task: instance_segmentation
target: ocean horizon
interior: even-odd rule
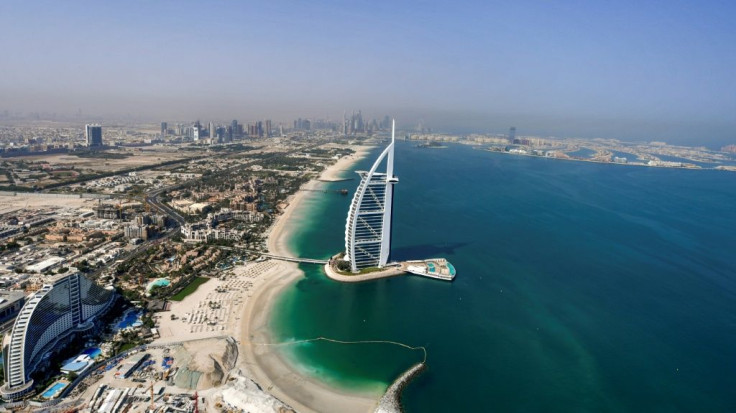
[[[428,369],[406,388],[403,400],[407,412],[426,412],[478,408],[506,411],[735,411],[736,399],[731,393],[736,383],[736,263],[733,259],[736,222],[736,181],[732,172],[654,168],[560,161],[495,153],[453,143],[446,149],[420,149],[410,142],[396,142],[396,172],[400,181],[395,190],[392,260],[447,257],[459,272],[453,283],[409,276],[346,285],[327,279],[319,265],[301,265],[306,276],[284,290],[275,306],[270,327],[277,341],[327,337],[343,340],[390,340],[426,348]],[[423,354],[393,345],[346,345],[318,342],[287,347],[286,357],[309,374],[339,388],[374,391],[389,384]],[[358,180],[324,184],[326,189],[350,188],[350,197],[312,192],[301,205],[289,245],[297,256],[324,259],[344,249],[344,227],[348,205]],[[376,148],[353,169],[367,169],[382,148]]]

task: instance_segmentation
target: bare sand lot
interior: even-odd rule
[[[71,209],[82,208],[89,208],[91,211],[98,201],[93,199],[86,199],[71,195],[67,196],[65,195],[59,196],[52,194],[35,193],[29,194],[18,193],[14,195],[10,192],[1,192],[0,199],[0,214],[8,213],[22,209],[49,208],[67,208]]]
[[[98,157],[81,157],[71,154],[34,155],[32,156],[12,158],[14,160],[25,160],[37,162],[42,161],[50,163],[52,165],[71,168],[72,166],[76,170],[90,170],[98,172],[112,172],[142,166],[159,164],[164,162],[191,158],[204,153],[198,151],[186,152],[178,151],[173,148],[162,148],[155,150],[137,151],[130,147],[125,150],[110,151],[113,157],[107,158],[102,156]],[[122,154],[127,156],[118,160],[114,158],[114,154]]]

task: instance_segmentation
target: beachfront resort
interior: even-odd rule
[[[8,289],[27,292],[10,309],[16,311],[5,324],[3,407],[32,411],[217,411],[240,410],[271,411],[315,411],[337,406],[371,412],[380,396],[347,398],[314,379],[283,383],[278,377],[295,377],[293,369],[270,344],[267,325],[268,313],[279,291],[302,274],[296,263],[277,260],[292,255],[285,247],[291,214],[305,194],[320,193],[320,183],[340,180],[342,174],[367,153],[367,147],[337,143],[318,132],[303,140],[249,141],[248,145],[237,144],[202,146],[194,144],[184,157],[173,156],[128,173],[134,153],[117,155],[111,148],[108,169],[96,171],[92,162],[84,178],[64,183],[59,194],[10,194],[0,217],[9,221],[0,258],[6,266],[2,279]],[[67,315],[39,323],[49,313],[45,304],[60,294],[65,298]],[[292,396],[299,387],[304,394],[318,395],[315,402]],[[73,155],[51,158],[50,165],[75,159]],[[85,293],[76,297],[77,291],[102,291],[109,295]],[[214,162],[201,160],[213,152],[218,154]],[[28,339],[31,332],[42,339]],[[84,156],[106,156],[104,152]]]

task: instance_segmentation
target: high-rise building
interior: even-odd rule
[[[34,382],[31,377],[35,371],[52,365],[53,353],[59,351],[74,333],[90,330],[95,326],[95,321],[108,311],[115,299],[115,293],[94,283],[80,273],[58,275],[28,298],[17,317],[10,334],[6,336],[3,348],[3,358],[6,383],[0,388],[0,394],[4,400],[18,400],[33,389]]]
[[[209,122],[209,128],[208,132],[211,144],[212,143],[216,143],[215,141],[216,133],[213,122]]]
[[[242,137],[243,133],[243,125],[238,123],[236,119],[231,122],[231,133],[228,137],[229,141],[231,141],[232,142],[235,137],[239,137],[238,138]]]
[[[364,268],[386,266],[390,253],[392,214],[392,204],[393,186],[398,182],[398,178],[393,175],[395,136],[395,121],[392,125],[392,135],[391,142],[381,154],[368,172],[364,171],[356,171],[361,177],[361,181],[355,193],[351,203],[347,218],[345,234],[346,261],[350,262],[352,271],[356,272]],[[386,161],[386,173],[376,171],[385,159]]]
[[[103,146],[102,137],[102,130],[100,125],[94,124],[87,124],[85,127],[85,131],[86,143],[88,147],[99,147]]]
[[[201,133],[201,126],[199,122],[200,121],[197,121],[192,128],[192,137],[194,141],[198,141],[200,139]]]
[[[165,137],[167,135],[168,127],[167,122],[161,122],[161,137]]]
[[[511,126],[509,130],[509,136],[508,134],[509,143],[512,144],[514,143],[516,136],[516,127]]]
[[[265,130],[264,132],[266,137],[271,137],[272,135],[272,124],[270,119],[264,122],[265,124]]]

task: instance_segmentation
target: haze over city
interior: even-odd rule
[[[344,111],[360,110],[375,118],[390,113],[400,119],[399,126],[409,128],[421,120],[434,130],[458,133],[479,132],[501,133],[516,124],[520,134],[616,138],[624,140],[656,140],[714,147],[735,142],[736,83],[731,72],[736,65],[734,5],[728,2],[562,3],[515,2],[511,4],[492,2],[327,2],[127,2],[123,3],[75,2],[69,3],[8,1],[0,5],[1,46],[5,57],[0,82],[0,111],[111,117],[125,116],[147,120],[170,119],[254,119],[268,117],[286,122],[298,116],[341,120]]]
[[[369,413],[634,411],[736,412],[736,334],[736,261],[733,256],[736,203],[736,51],[736,3],[702,2],[365,1],[7,1],[0,7],[0,412],[137,413]]]

